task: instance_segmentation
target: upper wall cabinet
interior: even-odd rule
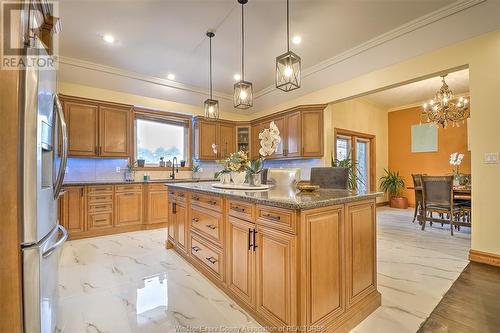
[[[68,130],[68,155],[79,157],[129,157],[131,149],[131,142],[132,134],[131,125],[132,107],[128,105],[109,103],[75,97],[61,96]]]
[[[258,136],[261,131],[269,127],[270,122],[273,120],[280,131],[281,142],[276,152],[267,159],[302,158],[323,157],[323,148],[324,143],[323,120],[323,112],[326,106],[322,104],[320,105],[310,105],[300,106],[252,121],[252,137],[251,158],[256,159],[259,155],[260,141]]]
[[[195,117],[194,124],[194,131],[195,159],[202,160],[215,160],[227,158],[232,153],[236,152],[236,130],[235,123],[227,121],[217,120],[219,121],[207,120],[201,117]],[[217,153],[215,153],[211,144],[217,144]]]

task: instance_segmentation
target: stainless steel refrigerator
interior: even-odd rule
[[[22,210],[22,231],[20,247],[23,263],[23,308],[24,332],[29,333],[34,332],[53,333],[56,328],[58,305],[58,268],[61,249],[67,237],[67,232],[63,226],[59,225],[57,217],[58,201],[64,177],[67,157],[67,134],[63,111],[56,93],[56,70],[28,68],[24,71],[21,82],[22,98],[23,139],[21,146],[23,165],[23,173],[21,181],[23,192],[21,200]],[[38,39],[33,38],[24,50],[27,55],[46,55]]]

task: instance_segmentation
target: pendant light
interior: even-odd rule
[[[212,92],[212,39],[215,35],[214,31],[209,30],[206,34],[209,38],[209,99],[205,100],[204,105],[204,112],[205,118],[210,119],[215,119],[215,120],[219,118],[219,102],[213,99]]]
[[[245,81],[244,76],[244,6],[249,0],[237,0],[237,2],[241,4],[242,30],[242,41],[241,76],[241,80],[234,84],[234,93],[233,100],[235,108],[243,109],[247,109],[253,106],[253,88],[251,82]]]
[[[301,58],[290,50],[290,43],[289,4],[289,0],[286,0],[286,13],[287,17],[286,21],[287,25],[286,29],[287,33],[287,52],[281,55],[276,58],[276,88],[277,88],[286,92],[294,90],[300,88],[301,80]]]

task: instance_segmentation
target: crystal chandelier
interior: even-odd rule
[[[234,84],[234,91],[233,100],[235,108],[243,109],[247,109],[253,106],[253,90],[252,83],[244,80],[244,6],[249,0],[237,0],[238,3],[241,4],[242,34],[242,47],[241,70],[241,80]]]
[[[286,92],[294,90],[300,88],[301,80],[301,58],[290,50],[289,19],[289,0],[287,0],[287,21],[286,19],[287,27],[287,52],[281,55],[276,58],[276,82],[275,84],[277,88]]]
[[[209,38],[209,99],[205,100],[204,105],[204,114],[207,119],[215,119],[215,120],[219,118],[219,102],[213,99],[212,92],[212,39],[215,35],[215,33],[209,30],[206,34]]]
[[[451,121],[453,127],[459,126],[459,122],[464,122],[469,117],[470,112],[467,98],[461,97],[457,100],[456,100],[453,93],[449,88],[445,81],[446,75],[442,75],[442,86],[433,99],[423,105],[422,118],[428,122],[433,123],[437,126],[441,126],[445,129]]]

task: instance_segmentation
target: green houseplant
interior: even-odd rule
[[[384,169],[385,175],[380,178],[380,189],[389,195],[390,199],[390,207],[394,208],[407,209],[408,207],[408,199],[402,196],[402,191],[405,187],[405,182],[402,176],[399,175],[399,171],[393,171]]]
[[[349,171],[348,176],[348,189],[356,191],[358,186],[358,180],[361,184],[365,184],[359,176],[360,172],[356,162],[348,156],[344,160],[334,159],[332,153],[331,166],[334,167],[348,168]]]

